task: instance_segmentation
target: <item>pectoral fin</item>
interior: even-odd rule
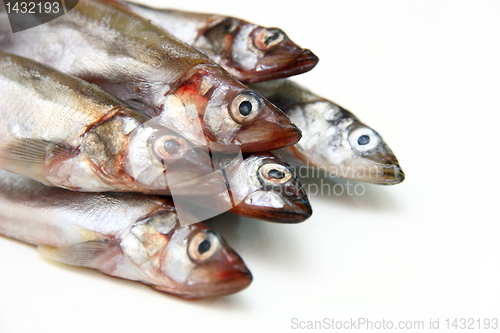
[[[75,156],[75,149],[69,148],[62,144],[44,140],[24,139],[14,139],[14,141],[8,143],[0,148],[0,168],[4,169],[11,172],[22,175],[28,175],[32,178],[39,178],[43,177],[45,169],[55,162]]]
[[[90,242],[80,243],[63,247],[37,246],[39,251],[45,258],[70,265],[85,267],[96,269],[105,274],[131,280],[136,280],[145,281],[144,275],[141,272],[129,259],[123,252],[120,246],[98,241],[88,241]]]
[[[52,247],[40,245],[37,248],[42,255],[47,258],[52,260],[70,265],[83,267],[98,268],[103,265],[103,263],[107,261],[121,252],[120,248],[114,245],[97,241],[88,241],[90,242],[80,243],[63,247]]]

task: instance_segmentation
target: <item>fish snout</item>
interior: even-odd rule
[[[265,105],[260,115],[250,124],[242,127],[236,135],[234,140],[243,143],[240,147],[243,153],[248,153],[275,150],[293,145],[301,139],[302,133],[300,129],[279,109],[266,100]]]
[[[185,293],[184,298],[196,299],[208,297],[217,297],[235,293],[249,286],[253,279],[252,275],[248,268],[240,257],[232,249],[225,249],[221,261],[217,262],[213,262],[203,267],[195,268],[191,273],[187,281],[190,291]]]
[[[319,61],[319,58],[311,51],[307,49],[301,49],[292,43],[294,45],[283,45],[267,53],[264,57],[259,60],[256,73],[245,76],[245,84],[263,82],[285,78],[307,72],[313,69]]]
[[[204,287],[199,288],[197,292],[193,293],[188,296],[183,298],[196,299],[210,297],[216,297],[223,296],[235,293],[240,291],[246,288],[252,283],[253,277],[251,273],[246,266],[244,266],[234,270],[229,274],[226,275],[226,279],[214,284]]]
[[[294,65],[287,74],[294,75],[306,72],[311,70],[316,66],[319,61],[319,58],[311,51],[307,49],[306,48],[295,60]]]
[[[354,175],[351,177],[346,177],[348,178],[365,182],[374,184],[383,185],[395,185],[400,183],[404,181],[405,175],[399,164],[395,164],[369,163],[370,164],[358,165],[360,166],[352,165],[352,171],[348,174]]]
[[[405,174],[399,164],[394,164],[394,165],[383,167],[382,168],[383,171],[380,177],[381,181],[379,184],[384,185],[395,185],[400,183],[404,181],[405,179]]]
[[[282,216],[287,217],[286,221],[289,223],[297,223],[302,222],[309,218],[312,214],[312,208],[308,199],[300,199],[295,201],[290,204],[283,207],[283,212]]]
[[[302,222],[309,218],[312,214],[312,208],[306,193],[303,188],[297,186],[289,188],[284,192],[288,194],[285,199],[286,203],[282,209],[282,213],[278,211],[278,215],[281,214],[285,217],[288,223],[297,223]]]
[[[404,181],[405,175],[400,165],[398,160],[394,154],[389,147],[385,145],[382,150],[372,156],[373,166],[369,167],[370,174],[375,175],[373,183],[384,185],[393,185],[398,184]],[[372,169],[375,169],[374,173]]]

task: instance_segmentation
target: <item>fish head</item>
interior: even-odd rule
[[[219,66],[204,65],[197,67],[197,71],[179,87],[170,94],[164,107],[173,112],[162,112],[170,117],[170,120],[164,119],[171,124],[181,134],[196,132],[201,134],[187,137],[200,145],[209,145],[212,151],[226,151],[229,146],[236,146],[244,153],[277,149],[294,144],[301,138],[301,132],[283,112],[271,103],[230,76]],[[179,127],[179,122],[172,119],[192,119],[185,127]],[[194,131],[194,122],[198,122],[198,130]],[[172,117],[175,112],[178,116]]]
[[[323,170],[333,176],[362,181],[375,184],[388,185],[398,184],[404,180],[405,176],[393,152],[377,132],[364,124],[350,112],[328,101],[315,102],[303,104],[297,107],[302,109],[301,113],[305,115],[317,115],[308,121],[308,131],[304,133],[304,139],[295,146],[290,149],[297,156],[303,156],[302,161],[310,161],[312,165]]]
[[[404,181],[405,175],[396,157],[390,148],[378,133],[369,127],[357,121],[355,121],[346,128],[347,136],[346,136],[349,146],[352,151],[351,158],[345,161],[345,166],[350,169],[352,174],[356,175],[356,179],[361,181],[383,185],[392,185],[400,183]]]
[[[245,83],[253,83],[267,81],[287,77],[306,72],[315,67],[319,60],[311,51],[300,47],[292,41],[282,30],[275,28],[266,28],[241,20],[233,18],[227,18],[218,22],[205,32],[204,37],[194,46],[203,50],[237,79]]]
[[[125,180],[130,188],[138,188],[147,193],[171,193],[172,189],[178,190],[179,195],[183,190],[191,193],[193,186],[204,193],[219,193],[216,185],[217,179],[211,178],[208,185],[205,176],[213,173],[210,155],[176,132],[160,125],[155,121],[139,113],[124,110],[108,120],[90,130],[85,137],[84,150],[86,155],[105,176]],[[221,191],[225,190],[224,178],[220,178]]]
[[[312,209],[307,196],[292,167],[274,153],[267,152],[254,154],[247,157],[241,162],[226,171],[230,190],[235,205],[231,212],[244,216],[280,223],[295,223],[304,221],[312,215]]]
[[[180,226],[174,212],[161,211],[146,220],[135,225],[130,233],[122,242],[122,247],[145,277],[144,282],[161,291],[173,294],[182,298],[193,299],[221,296],[237,292],[247,287],[252,282],[252,275],[242,260],[226,243],[219,234],[211,230],[203,223]]]

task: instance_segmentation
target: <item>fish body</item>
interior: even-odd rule
[[[12,238],[36,245],[42,254],[50,259],[72,265],[96,269],[108,275],[141,282],[161,291],[185,298],[201,298],[225,295],[236,292],[248,286],[252,278],[250,273],[241,259],[224,241],[220,236],[202,223],[181,226],[173,203],[166,198],[127,193],[91,193],[75,192],[53,187],[48,187],[38,182],[0,170],[0,234]]]
[[[30,60],[0,52],[0,168],[37,180],[45,184],[81,191],[131,191],[155,194],[169,194],[205,204],[221,213],[228,210],[241,215],[254,217],[275,222],[300,222],[311,215],[310,205],[292,170],[276,156],[269,153],[259,153],[243,158],[228,157],[224,154],[212,154],[214,160],[204,151],[195,147],[182,137],[158,125],[144,114],[131,108],[127,104],[84,81],[64,74]],[[263,164],[275,165],[283,174],[283,178],[273,180],[262,176],[260,170]],[[168,156],[165,145],[172,145],[177,151]]]
[[[148,193],[169,194],[171,188],[176,188],[178,194],[190,187],[190,182],[212,172],[210,156],[173,131],[160,125],[149,117],[96,86],[25,58],[0,52],[0,168],[37,180],[45,184],[81,191],[131,191]],[[164,145],[175,142],[177,151],[165,151]]]
[[[131,3],[127,3],[130,10],[169,32],[182,41],[202,51],[225,69],[234,77],[244,83],[254,83],[283,78],[306,72],[314,68],[319,59],[309,50],[300,47],[290,40],[284,32],[276,28],[265,28],[240,19],[211,14],[207,14],[174,10],[158,9]]]
[[[177,39],[167,32],[151,24],[145,19],[129,11],[126,5],[114,0],[80,0],[77,5],[66,14],[44,24],[13,34],[10,30],[5,12],[1,16],[0,48],[4,51],[26,57],[98,85],[106,91],[125,101],[131,101],[136,107],[149,110],[161,124],[179,133],[199,146],[209,146],[213,150],[224,150],[229,145],[237,145],[245,153],[279,148],[293,144],[300,139],[300,131],[279,109],[233,78],[205,55]]]
[[[328,175],[383,185],[391,185],[400,183],[404,180],[405,176],[393,152],[378,133],[364,124],[355,116],[351,112],[332,102],[314,94],[297,84],[289,80],[279,80],[252,85],[252,88],[259,92],[283,110],[302,130],[303,138],[294,146],[279,150],[280,155],[297,164],[315,167],[324,170]]]

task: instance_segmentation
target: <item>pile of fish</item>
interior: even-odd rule
[[[242,260],[217,233],[201,222],[226,211],[275,223],[297,223],[305,220],[313,214],[308,198],[291,165],[323,168],[336,176],[384,185],[400,184],[405,178],[396,158],[379,134],[342,107],[310,92],[286,78],[312,69],[319,60],[313,53],[296,45],[279,29],[268,29],[236,18],[151,8],[114,0],[80,0],[76,6],[59,18],[13,34],[5,7],[0,8],[0,213],[0,234],[36,245],[43,256],[67,264],[93,268],[109,275],[141,282],[159,290],[185,298],[202,298],[234,293],[248,286],[253,278]]]

